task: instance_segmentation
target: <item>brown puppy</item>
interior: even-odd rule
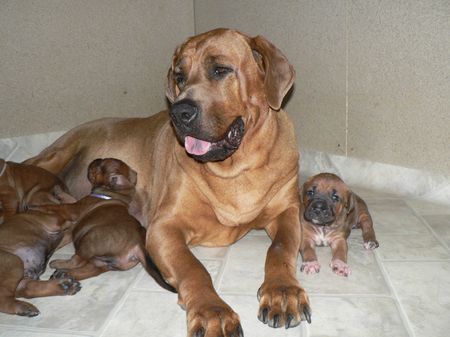
[[[320,266],[315,251],[316,246],[330,245],[332,250],[332,260],[330,266],[335,273],[341,276],[348,276],[351,271],[347,263],[347,240],[352,228],[361,228],[365,249],[374,249],[379,246],[373,227],[373,223],[366,204],[359,196],[352,192],[344,182],[336,174],[322,173],[309,178],[303,185],[302,194],[303,214],[301,218],[303,229],[302,255],[303,259],[301,270],[309,274],[320,272]]]
[[[19,212],[24,212],[30,204],[36,205],[53,203],[68,202],[72,202],[76,200],[66,193],[66,188],[62,181],[57,177],[49,172],[39,167],[11,162],[0,158],[0,223],[4,220]]]
[[[94,158],[113,157],[121,159],[135,169],[139,176],[136,196],[132,203],[133,213],[148,228],[146,247],[164,276],[178,291],[180,304],[187,310],[188,336],[242,336],[242,331],[238,315],[218,295],[213,286],[210,275],[189,249],[190,245],[223,246],[233,244],[252,229],[264,229],[273,241],[267,252],[264,281],[258,291],[260,320],[272,327],[294,327],[303,319],[310,320],[310,310],[307,296],[296,276],[296,263],[300,246],[301,230],[299,216],[298,162],[299,156],[293,125],[286,112],[280,109],[283,98],[292,86],[295,74],[286,57],[273,45],[260,35],[253,38],[233,30],[217,29],[188,39],[175,52],[169,72],[166,94],[171,103],[171,109],[146,118],[116,119],[103,119],[80,126],[70,131],[37,156],[28,161],[60,175],[77,198],[89,193],[89,182],[81,172]]]
[[[70,227],[71,223],[56,215],[50,215],[35,211],[30,211],[22,213],[11,216],[0,227],[0,312],[31,317],[39,314],[39,310],[30,303],[16,300],[16,296],[28,298],[58,295],[72,295],[79,291],[81,287],[78,282],[67,276],[57,280],[40,281],[39,277],[45,270],[49,258],[63,239],[64,231]]]
[[[145,239],[146,231],[135,218],[128,213],[128,207],[134,195],[137,178],[136,172],[123,162],[112,158],[94,160],[88,167],[88,178],[93,187],[91,194],[72,204],[67,204],[43,206],[35,208],[42,211],[53,212],[76,223],[72,233],[75,254],[68,260],[51,260],[50,267],[57,269],[52,277],[57,278],[72,277],[77,280],[83,280],[111,270],[127,270],[132,268],[140,262],[145,267],[147,271],[162,287],[171,291],[176,290],[165,282],[145,249]]]

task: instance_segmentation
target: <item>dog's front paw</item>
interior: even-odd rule
[[[364,245],[363,243],[365,249],[367,250],[371,250],[375,249],[379,247],[379,244],[377,240],[370,240],[365,242],[364,241]]]
[[[64,295],[73,295],[80,291],[81,289],[81,285],[80,283],[69,276],[65,276],[61,278],[58,278],[59,282],[59,286],[60,286],[64,293]]]
[[[40,314],[40,312],[35,306],[30,303],[22,301],[14,301],[16,302],[15,309],[15,313],[20,316],[29,317],[34,317]]]
[[[346,277],[350,275],[351,274],[351,270],[349,266],[344,262],[342,260],[336,259],[331,261],[330,266],[333,272],[340,276],[344,276]]]
[[[300,269],[301,271],[306,273],[307,274],[314,274],[319,273],[321,267],[318,261],[305,261],[307,262],[303,262]]]
[[[188,329],[188,337],[213,337],[217,336],[230,337],[242,337],[244,336],[238,315],[224,302],[222,303],[211,303],[201,306],[201,305],[196,308],[189,309],[187,313]]]
[[[311,311],[308,298],[305,291],[299,286],[297,279],[290,284],[275,284],[275,282],[264,282],[260,289],[258,291],[258,299],[260,303],[258,319],[265,324],[267,324],[271,327],[276,328],[284,326],[287,329],[299,325],[303,319],[311,323]]]

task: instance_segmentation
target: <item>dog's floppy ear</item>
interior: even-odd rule
[[[345,205],[347,210],[347,214],[349,214],[355,209],[356,203],[357,202],[356,199],[355,194],[351,191],[349,189],[347,201],[346,205]]]
[[[173,73],[172,67],[170,67],[167,74],[166,91],[165,93],[168,100],[172,103],[174,102],[176,95],[176,87],[174,78]]]
[[[181,46],[178,46],[175,51],[172,58],[172,62],[171,66],[170,66],[167,74],[166,91],[166,96],[168,100],[172,103],[173,103],[175,99],[178,95],[179,94],[178,90],[173,73],[176,65],[176,60],[177,56],[180,52]]]
[[[256,60],[259,65],[262,66],[265,76],[264,84],[267,100],[270,107],[275,110],[279,110],[281,106],[283,99],[293,84],[295,77],[295,71],[293,67],[289,62],[282,52],[262,36],[257,36],[251,40],[251,46]]]
[[[91,162],[88,167],[88,179],[93,186],[95,186],[99,184],[103,181],[103,171],[101,166],[102,166],[103,159],[99,158]]]

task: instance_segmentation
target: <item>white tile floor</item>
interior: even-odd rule
[[[349,241],[349,263],[352,269],[351,277],[345,278],[334,275],[327,266],[332,254],[327,247],[318,248],[318,255],[322,268],[320,274],[311,276],[298,273],[298,277],[309,294],[313,311],[312,324],[288,330],[268,328],[256,319],[257,307],[256,292],[263,279],[263,268],[265,253],[270,243],[264,232],[252,232],[234,245],[226,248],[194,248],[195,254],[205,265],[211,274],[218,291],[240,316],[246,337],[308,336],[321,337],[376,337],[385,336],[448,337],[450,333],[450,205],[440,205],[355,187],[355,191],[365,199],[373,216],[380,246],[376,251],[370,252],[364,250],[359,230],[353,231]],[[76,296],[33,299],[29,300],[40,309],[41,315],[32,319],[0,314],[0,337],[67,337],[71,336],[88,337],[141,337],[145,336],[172,337],[186,337],[185,313],[177,304],[177,296],[160,289],[140,266],[128,272],[111,272],[83,282],[83,289]],[[0,145],[0,157],[6,157],[11,160],[21,160],[28,152],[13,142]],[[66,247],[56,253],[54,258],[67,257],[72,253],[72,247]],[[43,278],[51,274],[49,269]]]

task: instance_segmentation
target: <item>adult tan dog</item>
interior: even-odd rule
[[[70,131],[36,157],[29,161],[60,175],[77,198],[89,193],[89,184],[83,172],[91,160],[100,157],[115,157],[125,162],[135,169],[139,177],[134,213],[148,227],[146,247],[167,280],[179,292],[179,303],[187,312],[188,336],[243,336],[238,316],[218,295],[213,287],[211,278],[204,267],[189,250],[189,245],[223,246],[232,244],[252,229],[265,229],[272,240],[266,259],[264,282],[258,291],[260,320],[272,327],[294,327],[303,319],[310,321],[310,310],[307,296],[296,278],[296,263],[300,244],[301,230],[299,222],[298,153],[293,127],[286,112],[280,109],[284,97],[293,84],[294,70],[284,55],[263,37],[252,38],[233,30],[218,29],[188,39],[175,52],[169,72],[166,94],[171,103],[171,109],[147,118],[117,119],[104,119],[83,125]]]
[[[307,179],[302,188],[302,199],[303,211],[301,217],[303,232],[302,252],[303,260],[301,270],[309,274],[320,272],[320,266],[315,251],[315,246],[330,245],[332,250],[332,259],[330,266],[335,273],[341,276],[348,276],[351,271],[347,263],[347,254],[348,250],[347,239],[353,228],[361,228],[365,249],[374,249],[379,246],[373,227],[373,222],[365,202],[356,194],[335,174],[327,173],[321,173]]]

